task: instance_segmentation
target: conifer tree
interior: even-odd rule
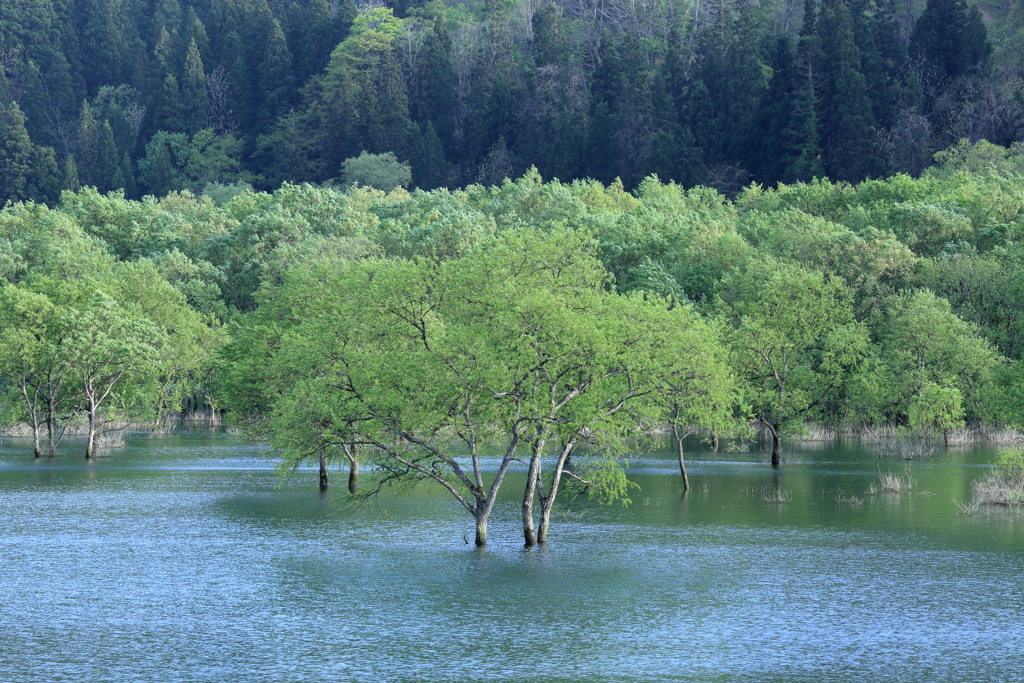
[[[0,203],[11,201],[19,201],[31,199],[31,179],[34,148],[25,127],[25,118],[16,101],[0,105]]]
[[[799,125],[798,101],[800,86],[800,74],[788,38],[779,38],[772,62],[772,78],[759,106],[758,120],[751,128],[751,147],[754,151],[751,166],[759,182],[771,185],[788,179],[788,171],[801,154],[800,138],[795,127]]]
[[[446,146],[451,145],[454,133],[455,122],[453,114],[453,104],[456,99],[456,77],[451,64],[451,43],[443,13],[439,13],[430,29],[426,33],[421,51],[409,82],[408,95],[410,114],[413,120],[421,124],[430,123],[436,134]]]
[[[990,71],[992,47],[987,38],[987,33],[978,7],[969,8],[964,0],[929,0],[924,11],[915,24],[910,40],[909,49],[912,55],[951,79],[970,74],[985,75]]]
[[[803,21],[799,39],[799,86],[796,95],[796,115],[791,126],[800,153],[787,169],[782,179],[787,182],[804,181],[826,177],[822,157],[819,114],[820,71],[823,58],[818,31],[818,8],[815,0],[805,0]]]
[[[167,73],[164,78],[162,86],[157,95],[153,117],[155,131],[182,132],[186,129],[183,116],[183,103],[177,80],[173,74]]]
[[[822,53],[823,79],[822,104],[822,125],[825,168],[832,179],[858,181],[872,175],[878,175],[881,169],[871,105],[867,92],[864,76],[860,71],[860,55],[853,36],[853,26],[849,9],[843,0],[823,0],[817,28]]]
[[[65,159],[62,189],[69,190],[73,192],[77,192],[81,188],[81,184],[78,175],[74,154],[69,154]]]
[[[208,104],[205,73],[201,56],[197,43],[192,39],[186,52],[183,72],[181,94],[184,130],[191,135],[196,133],[205,126],[207,118]]]
[[[258,124],[255,132],[260,133],[270,129],[277,118],[287,112],[291,107],[294,94],[293,71],[293,60],[280,24],[275,18],[272,23],[271,34],[268,39],[264,58],[259,68],[259,89],[260,107],[258,113]]]

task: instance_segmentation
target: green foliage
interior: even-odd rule
[[[354,184],[359,186],[376,188],[385,192],[390,192],[395,189],[408,187],[412,179],[411,169],[409,165],[399,161],[393,152],[386,152],[382,154],[370,154],[364,150],[359,156],[347,159],[342,164],[342,180],[346,185]]]
[[[1002,468],[1007,475],[1016,478],[1024,478],[1024,448],[1020,447],[1006,448],[1000,452],[995,463],[997,467]]]

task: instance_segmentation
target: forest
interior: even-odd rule
[[[936,155],[937,163],[915,178],[905,174],[853,184],[821,180],[767,188],[753,183],[732,199],[709,187],[690,188],[648,177],[632,192],[619,183],[544,181],[536,169],[497,185],[417,191],[286,183],[270,194],[237,187],[214,198],[182,191],[136,200],[90,188],[64,192],[54,207],[31,202],[9,204],[0,214],[0,382],[3,424],[22,423],[38,457],[52,455],[69,426],[85,436],[87,458],[97,457],[97,437],[126,423],[153,429],[198,405],[226,415],[249,437],[270,444],[285,470],[319,462],[324,487],[330,463],[350,467],[350,490],[359,497],[428,480],[448,491],[477,521],[477,543],[485,544],[487,521],[506,471],[520,461],[530,467],[523,515],[527,542],[543,543],[560,486],[608,501],[629,498],[622,458],[657,432],[674,438],[685,489],[689,487],[683,441],[695,437],[713,444],[762,437],[777,468],[784,462],[785,442],[815,428],[856,436],[883,429],[894,442],[945,444],[989,439],[997,430],[1024,424],[1024,286],[1020,238],[1024,225],[1024,149],[964,141]],[[372,477],[360,483],[359,463],[372,464]]]
[[[686,444],[764,441],[774,468],[783,465],[786,441],[813,432],[872,438],[923,450],[989,438],[1024,424],[1024,286],[1020,240],[1024,225],[1024,57],[1017,9],[951,0],[706,3],[392,3],[135,0],[15,0],[0,6],[0,421],[29,437],[36,458],[57,454],[65,436],[84,437],[86,459],[93,460],[125,429],[161,429],[189,414],[223,415],[250,439],[269,444],[287,471],[312,462],[326,488],[331,464],[346,466],[355,498],[429,481],[447,491],[475,520],[479,546],[505,474],[520,462],[528,467],[522,520],[527,544],[544,543],[560,488],[604,501],[629,500],[623,457],[656,435],[672,439],[687,490]]]
[[[1020,3],[998,2],[969,6],[962,0],[637,0],[510,0],[361,3],[339,0],[4,0],[0,16],[0,200],[56,203],[62,190],[122,191],[128,200],[241,183],[270,193],[285,183],[349,183],[343,162],[361,155],[391,153],[411,170],[407,185],[425,190],[499,184],[535,168],[544,179],[618,181],[631,192],[652,174],[685,187],[708,186],[731,198],[754,181],[765,187],[823,178],[851,182],[903,173],[916,177],[933,163],[933,155],[965,138],[1009,147],[1021,137],[1024,108],[1024,41]]]

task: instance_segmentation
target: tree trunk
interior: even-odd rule
[[[712,451],[717,452],[719,448],[719,438],[716,432],[712,437]]]
[[[319,487],[321,491],[327,491],[329,483],[328,462],[325,454],[321,453],[319,457]]]
[[[56,447],[55,438],[55,431],[54,416],[52,407],[48,405],[46,418],[48,437],[48,456],[54,456]]]
[[[33,437],[33,443],[34,457],[38,459],[42,455],[39,436],[38,403],[38,391],[34,392],[32,398],[29,397],[28,385],[26,381],[22,381],[19,385],[25,399],[27,408],[29,414]]]
[[[94,453],[94,448],[96,433],[96,411],[94,406],[90,402],[90,406],[88,420],[88,432],[86,452],[85,457],[87,461],[93,459]]]
[[[546,497],[541,489],[540,499],[542,503],[541,520],[537,540],[539,544],[546,544],[550,521],[551,512],[558,493],[563,472],[569,459],[576,440],[572,440],[563,446],[563,450],[555,466],[550,489]]]
[[[676,426],[673,425],[672,430],[677,446],[678,459],[683,485],[683,491],[686,492],[690,489],[685,463],[684,456],[683,439]]]
[[[534,528],[533,511],[533,503],[536,492],[536,487],[541,465],[539,453],[535,451],[530,462],[527,481],[522,504],[522,512],[525,547],[532,547],[539,542]]]
[[[475,545],[478,547],[482,547],[486,545],[487,541],[487,526],[489,514],[489,510],[485,511],[478,510],[475,516],[476,520],[476,528]]]
[[[781,461],[781,441],[776,428],[772,427],[770,429],[772,437],[772,468],[779,468]]]
[[[42,455],[40,444],[40,431],[38,421],[34,411],[31,417],[33,436],[33,440],[34,458],[40,458]]]
[[[358,490],[359,468],[359,463],[358,458],[353,458],[350,462],[350,466],[348,482],[348,490],[351,495],[355,495]]]

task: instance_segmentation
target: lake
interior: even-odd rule
[[[27,441],[7,438],[0,447],[0,678],[4,681],[219,681],[578,681],[951,682],[1024,680],[1024,522],[999,515],[960,517],[953,501],[970,499],[970,482],[985,474],[996,453],[985,448],[957,449],[911,467],[916,484],[909,494],[863,495],[881,472],[903,473],[904,462],[877,458],[870,448],[789,443],[781,473],[775,475],[761,453],[690,453],[692,491],[684,497],[672,453],[656,451],[631,460],[632,505],[603,507],[578,499],[555,513],[548,547],[523,549],[519,508],[524,467],[507,479],[483,551],[472,547],[473,519],[447,494],[427,488],[362,511],[344,511],[345,474],[335,472],[331,492],[321,497],[314,469],[301,471],[282,484],[265,451],[220,432],[142,436],[90,465],[72,441],[61,458],[33,461]],[[789,502],[767,502],[765,494],[778,488]],[[851,495],[863,498],[863,505],[840,502]]]

